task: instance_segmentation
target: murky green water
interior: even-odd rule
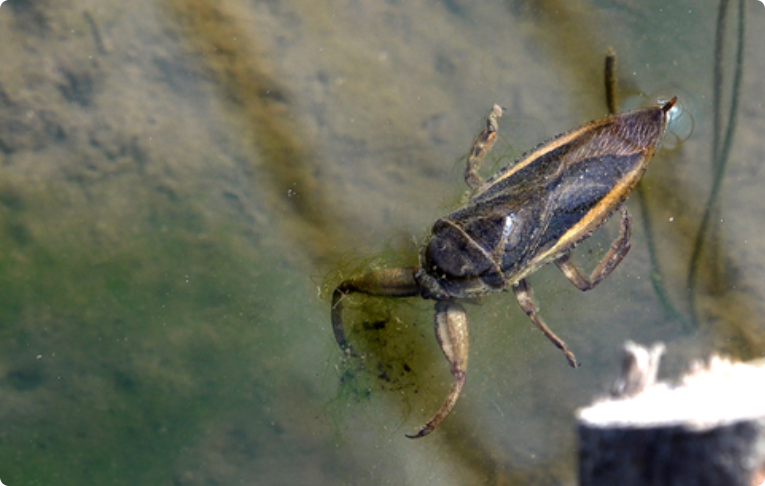
[[[764,354],[763,220],[763,51],[764,6],[747,0],[744,65],[736,130],[718,205],[698,267],[693,314],[688,301],[688,265],[713,178],[715,2],[460,2],[205,2],[182,0],[124,2],[7,0],[0,9],[0,479],[5,484],[491,484],[575,484],[576,453],[573,411],[607,389],[617,369],[619,347],[624,340],[668,343],[667,376],[693,359],[717,350],[748,359]],[[332,338],[327,293],[342,277],[372,265],[411,265],[428,226],[463,196],[463,158],[493,103],[507,107],[495,156],[511,158],[547,137],[604,114],[602,63],[607,47],[617,50],[621,100],[631,107],[660,95],[679,94],[695,122],[693,134],[676,148],[659,153],[645,178],[644,209],[636,195],[628,203],[635,219],[631,254],[601,287],[583,295],[551,267],[532,277],[543,318],[573,349],[584,366],[574,371],[526,319],[511,295],[496,295],[470,308],[471,355],[467,386],[454,412],[437,432],[417,442],[404,438],[432,414],[451,384],[451,375],[432,335],[432,303],[354,298],[348,314],[352,340],[369,354],[365,361],[344,361]],[[733,2],[725,22],[722,115],[727,116],[734,81],[737,16]],[[587,267],[595,264],[619,229],[610,224],[576,255]],[[650,259],[646,213],[660,273]],[[651,279],[660,277],[667,301],[658,297]]]

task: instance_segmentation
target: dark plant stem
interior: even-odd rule
[[[727,119],[727,126],[723,137],[722,105],[723,97],[723,69],[725,26],[729,0],[721,0],[718,11],[716,43],[715,49],[713,90],[714,98],[713,127],[714,131],[712,147],[714,178],[700,227],[697,233],[690,262],[687,283],[691,319],[694,327],[698,327],[698,317],[696,311],[696,289],[698,281],[697,275],[700,267],[703,248],[716,209],[734,135],[739,104],[739,96],[743,66],[744,35],[745,27],[745,4],[743,0],[739,0],[737,48],[733,79],[730,108]]]

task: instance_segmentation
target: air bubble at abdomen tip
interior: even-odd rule
[[[666,132],[661,143],[661,148],[672,150],[679,148],[693,133],[695,126],[695,120],[692,113],[692,108],[690,98],[682,93],[674,93],[668,96],[662,92],[661,94],[653,95],[649,97],[658,104],[664,104],[673,96],[678,96],[678,100],[669,112]]]

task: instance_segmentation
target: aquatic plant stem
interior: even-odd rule
[[[729,0],[720,0],[717,23],[717,32],[715,49],[713,90],[714,100],[713,127],[714,131],[712,147],[714,178],[700,227],[697,233],[690,262],[687,283],[691,319],[694,327],[698,327],[698,318],[696,312],[696,295],[697,275],[699,270],[702,251],[717,204],[728,160],[735,129],[739,103],[739,96],[743,67],[744,34],[745,28],[745,4],[743,0],[739,0],[737,48],[730,107],[725,135],[721,146],[722,127],[723,66],[725,31],[725,25]]]

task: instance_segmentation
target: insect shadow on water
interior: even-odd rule
[[[451,368],[454,382],[442,405],[428,422],[408,438],[424,437],[437,428],[454,407],[465,383],[468,357],[468,324],[463,302],[473,302],[487,294],[504,290],[512,290],[520,306],[535,325],[563,354],[571,368],[580,365],[565,343],[542,320],[527,277],[548,263],[554,263],[575,286],[584,292],[594,288],[615,269],[630,249],[631,219],[624,203],[644,173],[666,128],[670,111],[677,101],[676,97],[662,104],[593,121],[541,144],[484,182],[479,174],[480,166],[496,140],[503,109],[495,104],[487,119],[486,127],[478,134],[469,153],[465,171],[465,182],[473,193],[464,205],[436,222],[420,251],[419,266],[379,270],[349,278],[338,285],[332,296],[331,318],[335,340],[348,356],[357,356],[347,339],[342,318],[343,302],[351,292],[386,297],[420,297],[435,301],[434,329],[437,341]],[[618,211],[622,214],[620,232],[602,260],[588,276],[571,259],[571,251]],[[613,53],[608,53],[606,65],[607,98],[610,108],[615,111]]]

